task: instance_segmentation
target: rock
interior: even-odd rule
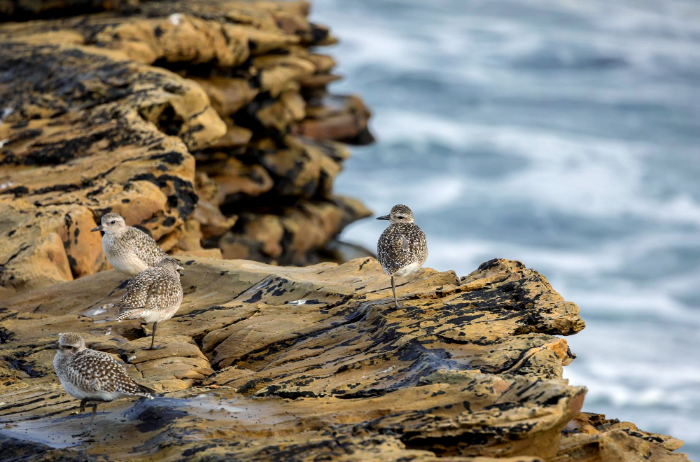
[[[212,248],[206,249],[202,247],[202,238],[203,234],[201,230],[201,224],[194,217],[186,221],[184,226],[177,235],[173,236],[173,240],[178,239],[174,246],[169,248],[170,253],[174,255],[189,255],[212,258],[221,259],[222,255],[221,250],[217,248]]]
[[[224,132],[224,125],[208,104],[208,99],[200,88],[170,72],[120,60],[120,56],[95,50],[31,45],[12,42],[1,49],[0,60],[8,70],[0,82],[0,94],[8,109],[0,129],[0,138],[5,141],[0,152],[0,214],[5,242],[0,251],[0,262],[5,266],[0,279],[5,290],[15,291],[73,279],[98,271],[104,264],[99,235],[89,232],[101,215],[110,211],[120,213],[130,225],[140,225],[159,240],[181,227],[194,210],[197,200],[194,190],[194,160],[188,149],[216,139]],[[52,251],[45,250],[45,236],[54,234]],[[179,137],[169,136],[159,129],[158,124]],[[35,75],[33,79],[18,76],[26,72]],[[70,269],[66,271],[64,260],[69,262]],[[109,88],[119,88],[110,95]],[[204,125],[207,129],[192,129]]]
[[[190,78],[199,84],[209,96],[215,110],[222,116],[229,116],[235,114],[242,108],[251,103],[259,93],[259,90],[252,85],[250,80],[241,78],[234,78],[219,76],[213,76],[208,78],[194,77]],[[235,126],[230,126],[226,136],[229,138],[239,139],[246,136],[239,133],[241,130],[250,131]],[[242,142],[244,146],[250,139],[250,135]]]
[[[296,133],[315,139],[347,141],[352,143],[354,139],[356,144],[369,144],[374,140],[369,133],[367,123],[371,113],[361,100],[355,96],[327,96],[322,99],[314,99],[315,105],[307,109],[307,118],[295,126]]]
[[[549,460],[556,462],[584,459],[588,460],[593,459],[609,461],[640,461],[651,460],[663,462],[682,461],[688,460],[684,454],[671,452],[680,448],[683,442],[672,437],[664,435],[649,433],[638,429],[634,424],[627,422],[621,422],[617,419],[607,420],[604,415],[587,413],[580,413],[566,426],[557,456]]]
[[[319,252],[348,224],[370,213],[360,205],[335,198],[332,184],[349,152],[334,139],[363,143],[371,139],[366,125],[369,112],[358,97],[333,97],[325,91],[336,62],[330,57],[310,52],[309,47],[335,43],[327,28],[308,22],[309,5],[304,2],[245,2],[232,0],[152,2],[122,2],[92,3],[4,2],[0,8],[22,19],[51,8],[62,8],[61,19],[0,24],[0,67],[9,70],[0,76],[0,225],[8,238],[0,253],[0,296],[78,278],[109,268],[102,255],[99,236],[88,230],[107,211],[123,214],[128,224],[141,227],[152,235],[167,252],[235,256],[298,264],[320,260]],[[270,231],[261,232],[256,220],[276,223]],[[237,216],[244,216],[247,224],[235,225]]]
[[[344,197],[336,196],[329,200],[319,201],[303,201],[300,206],[291,207],[263,208],[257,212],[245,212],[240,214],[234,227],[220,238],[219,245],[225,259],[247,259],[283,265],[293,264],[298,265],[314,263],[324,259],[318,254],[323,252],[326,245],[348,224],[358,219],[369,216],[370,212],[360,202]]]
[[[123,289],[122,278],[116,271],[105,271],[0,302],[0,315],[4,329],[0,358],[5,358],[0,395],[0,439],[27,460],[39,460],[45,452],[66,457],[101,457],[106,460],[149,460],[155,451],[171,459],[225,460],[470,460],[474,461],[615,460],[688,460],[675,452],[681,442],[669,437],[645,433],[634,426],[580,412],[586,390],[562,380],[562,368],[574,358],[561,335],[572,335],[585,327],[575,304],[562,300],[543,276],[515,261],[491,260],[465,278],[424,268],[412,281],[399,281],[399,295],[405,305],[394,310],[388,279],[374,258],[356,259],[340,266],[330,263],[301,268],[269,266],[256,262],[192,258],[185,262],[183,284],[187,293],[178,314],[158,327],[165,349],[145,352],[150,326],[109,321]],[[87,423],[87,415],[68,419],[79,403],[65,395],[52,372],[53,351],[44,348],[66,330],[81,333],[90,347],[119,356],[138,380],[164,394],[153,400],[123,400],[101,405],[94,438],[83,442],[75,437]]]

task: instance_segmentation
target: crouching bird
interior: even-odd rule
[[[109,354],[87,348],[83,339],[80,335],[73,333],[65,333],[60,335],[57,351],[53,363],[55,371],[65,391],[75,398],[80,399],[80,413],[84,412],[87,404],[92,402],[92,413],[88,434],[92,429],[98,403],[112,401],[116,399],[131,397],[142,397],[153,399],[154,390],[139,384],[131,379],[123,365]]]

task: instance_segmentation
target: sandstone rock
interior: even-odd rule
[[[681,447],[683,442],[667,435],[662,435],[645,432],[637,428],[634,424],[627,422],[621,422],[617,419],[607,420],[604,415],[585,413],[579,413],[566,427],[557,456],[551,459],[554,462],[574,460],[635,461],[641,462],[651,460],[663,462],[682,461],[689,460],[683,453],[671,453]]]
[[[214,76],[207,78],[195,77],[191,77],[193,81],[197,82],[203,88],[210,98],[212,105],[219,115],[224,116],[233,115],[245,106],[251,103],[259,93],[259,90],[252,86],[250,80],[241,78],[233,78],[218,76]],[[240,127],[230,127],[230,131],[235,130],[240,130]],[[250,138],[249,136],[242,144],[246,144]],[[227,136],[233,136],[227,132]],[[239,132],[234,134],[240,136]]]
[[[29,231],[8,236],[8,245],[0,249],[0,290],[5,294],[78,278],[109,267],[100,253],[99,236],[86,231],[107,210],[122,214],[128,223],[147,229],[165,250],[216,256],[218,243],[226,255],[246,255],[264,260],[300,263],[319,260],[317,253],[349,223],[366,215],[366,209],[336,201],[331,187],[348,153],[342,146],[322,140],[368,141],[366,122],[369,112],[357,97],[334,99],[324,90],[335,63],[332,58],[308,51],[310,46],[334,43],[327,28],[308,22],[309,5],[304,2],[249,2],[217,0],[211,1],[140,2],[63,5],[67,18],[0,24],[0,65],[9,71],[0,76],[0,215],[8,233],[24,225]],[[244,226],[234,226],[237,214],[249,217],[269,216],[279,224],[269,232],[253,232]],[[194,186],[195,154],[198,170],[216,185],[216,191],[199,204]],[[115,11],[76,17],[68,16],[92,11],[88,6]],[[307,234],[297,222],[320,227]],[[48,234],[56,234],[64,244],[62,250]],[[23,2],[9,2],[13,9],[20,8]],[[38,2],[35,12],[50,7]],[[199,221],[199,231],[188,219]]]
[[[0,51],[0,61],[7,70],[0,82],[0,96],[7,108],[0,130],[3,146],[0,150],[0,213],[5,241],[0,251],[0,260],[5,268],[0,277],[4,289],[13,291],[69,280],[99,271],[104,264],[99,235],[89,232],[101,215],[109,211],[121,213],[129,224],[140,224],[159,240],[181,227],[194,210],[197,200],[193,186],[195,161],[186,148],[201,146],[223,134],[225,126],[208,104],[208,99],[199,87],[169,72],[121,60],[120,56],[90,49],[9,42]],[[51,233],[57,237],[46,240]],[[45,247],[51,241],[51,251]]]
[[[315,101],[315,105],[307,109],[307,118],[296,126],[295,132],[314,139],[357,141],[357,144],[366,144],[373,141],[372,137],[365,139],[368,134],[367,123],[371,113],[358,97],[352,96],[329,96],[319,101]]]
[[[329,200],[319,201],[303,201],[300,206],[276,207],[262,208],[257,212],[245,212],[240,214],[235,226],[221,238],[219,245],[225,259],[249,259],[276,264],[295,264],[299,265],[313,263],[321,260],[318,254],[328,242],[338,234],[347,224],[371,214],[360,202],[348,198],[336,196]]]
[[[541,275],[514,261],[492,260],[465,278],[424,268],[412,281],[398,281],[403,307],[394,310],[388,279],[374,258],[357,259],[340,266],[328,263],[302,268],[268,266],[260,263],[193,258],[186,262],[183,281],[187,293],[178,315],[158,327],[166,349],[144,352],[150,328],[109,321],[114,314],[108,304],[121,298],[121,275],[109,270],[0,302],[0,316],[5,329],[0,357],[5,358],[0,396],[1,443],[28,461],[39,460],[49,452],[54,457],[101,457],[106,460],[149,460],[156,450],[165,459],[228,460],[444,460],[463,461],[626,460],[688,460],[674,452],[680,441],[639,431],[635,426],[580,413],[586,389],[567,385],[560,372],[573,359],[562,336],[574,334],[584,327],[576,306],[563,300]],[[44,349],[61,331],[81,332],[89,346],[119,356],[139,380],[165,394],[153,400],[119,401],[102,405],[96,419],[97,435],[88,441],[71,436],[80,433],[88,416],[68,417],[79,405],[62,391],[51,369],[53,351]],[[475,326],[490,329],[484,337]]]
[[[207,249],[202,247],[203,234],[201,230],[201,224],[194,218],[190,218],[185,224],[176,237],[178,242],[168,250],[175,255],[190,255],[221,259],[222,255],[221,250],[217,248]],[[235,223],[234,219],[231,223]]]

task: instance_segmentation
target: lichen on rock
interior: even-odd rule
[[[325,88],[335,62],[330,57],[310,52],[309,47],[335,43],[327,28],[308,22],[308,3],[217,1],[79,3],[35,5],[34,12],[61,7],[66,18],[1,24],[0,77],[0,202],[0,234],[8,240],[0,251],[0,293],[9,294],[89,275],[109,266],[101,256],[98,236],[85,232],[107,211],[123,214],[128,224],[145,228],[167,251],[205,255],[243,256],[279,264],[303,264],[319,261],[324,247],[349,223],[370,214],[359,202],[334,196],[331,186],[348,153],[336,140],[371,142],[366,123],[370,113],[356,96],[346,98],[353,103],[325,109],[329,97]],[[259,233],[247,223],[262,218],[282,234]],[[13,2],[5,10],[22,18],[23,2]],[[110,11],[74,17],[69,14],[91,12],[100,7]],[[315,227],[308,237],[299,223]],[[322,127],[325,120],[335,128]]]
[[[302,268],[270,266],[249,261],[193,258],[185,262],[183,285],[186,295],[178,315],[158,328],[166,349],[146,352],[148,333],[138,322],[116,323],[109,321],[109,304],[119,300],[121,275],[111,270],[0,302],[5,342],[1,347],[8,366],[0,371],[5,388],[0,393],[0,419],[6,426],[0,433],[18,454],[28,454],[40,443],[50,447],[79,446],[52,450],[68,458],[78,449],[82,457],[102,456],[107,460],[148,460],[156,449],[167,459],[225,460],[496,460],[526,461],[565,460],[637,460],[638,455],[653,455],[655,460],[687,460],[674,452],[681,443],[669,437],[646,433],[631,425],[580,412],[586,390],[562,380],[562,368],[574,358],[561,335],[572,335],[585,327],[575,304],[562,300],[543,276],[515,261],[491,260],[466,277],[424,268],[413,280],[399,282],[403,306],[395,310],[388,281],[375,258],[361,258],[339,266],[330,262]],[[97,417],[98,434],[90,441],[75,439],[86,419],[68,417],[78,404],[62,392],[51,371],[52,351],[43,349],[62,331],[79,331],[90,347],[119,356],[140,381],[164,394],[154,400],[110,402]]]

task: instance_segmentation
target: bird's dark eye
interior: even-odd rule
[[[117,222],[114,220],[113,220],[109,223],[114,224]]]
[[[406,217],[402,216],[397,217],[400,219],[404,219]]]

